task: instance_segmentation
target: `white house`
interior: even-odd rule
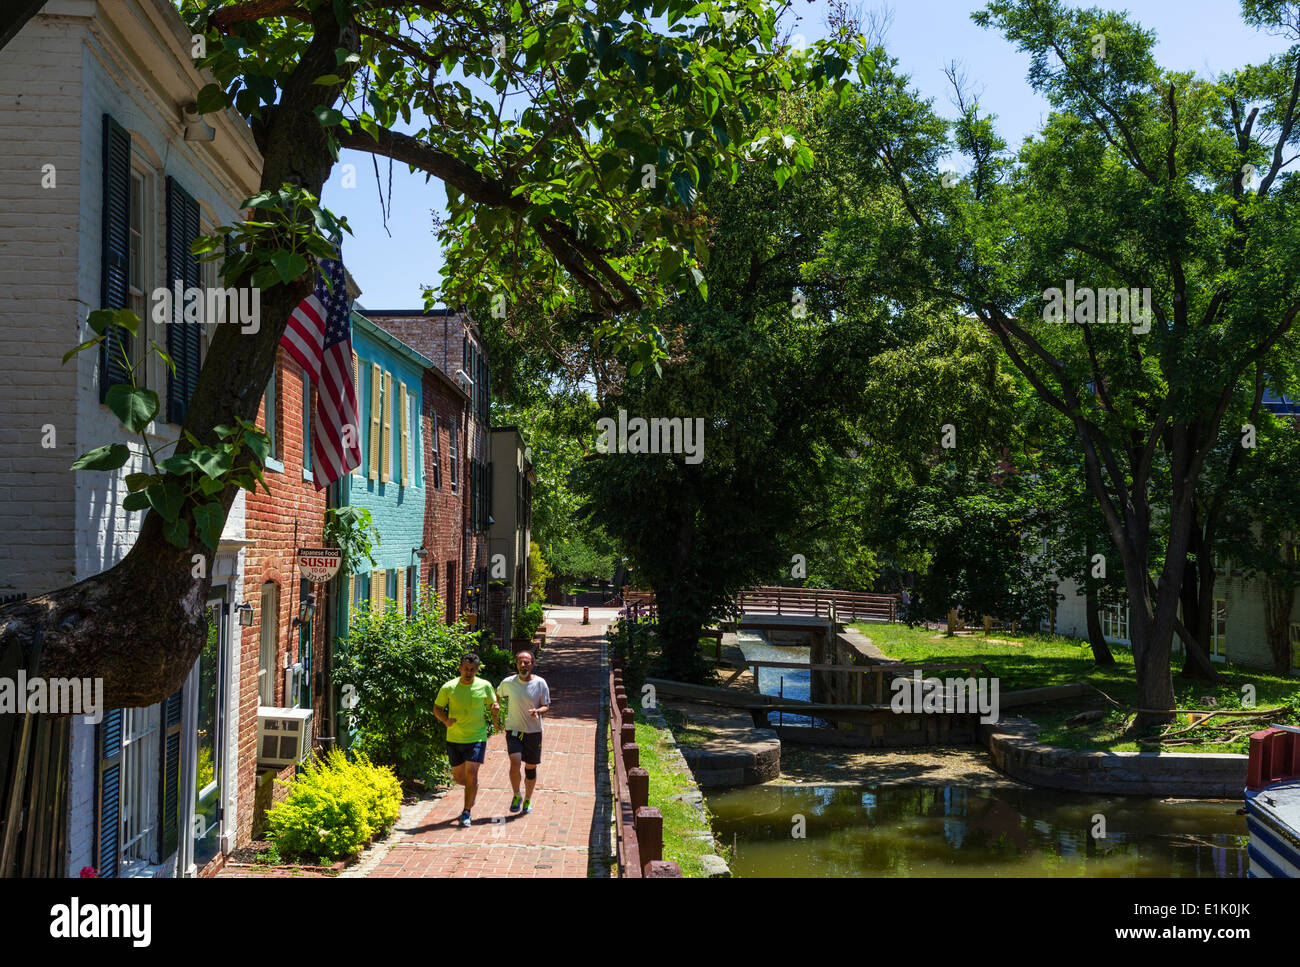
[[[191,32],[167,0],[50,0],[7,46],[0,61],[0,301],[0,409],[10,416],[0,427],[0,532],[0,595],[37,594],[94,575],[118,562],[133,543],[143,515],[122,510],[125,472],[142,467],[143,455],[116,474],[68,469],[77,455],[99,445],[132,439],[101,400],[109,385],[125,375],[112,359],[89,350],[63,366],[62,354],[89,337],[87,314],[98,307],[133,308],[147,329],[126,348],[164,407],[150,432],[157,445],[174,439],[207,345],[207,334],[198,324],[153,324],[151,294],[177,280],[189,285],[216,285],[215,269],[188,256],[191,239],[237,219],[239,202],[257,191],[262,161],[247,125],[233,110],[186,125],[184,109],[210,79],[193,69]],[[239,675],[237,624],[231,622],[243,589],[244,502],[241,493],[224,528],[210,600],[211,640],[180,693],[156,706],[110,712],[98,727],[73,719],[67,779],[67,874],[94,865],[102,876],[188,876],[212,870],[233,843]],[[174,378],[146,346],[154,338],[177,360]]]

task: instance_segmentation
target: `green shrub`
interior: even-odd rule
[[[530,642],[546,618],[544,610],[540,602],[535,601],[523,607],[516,608],[512,623],[512,636],[516,638],[527,638]]]
[[[374,837],[386,834],[395,822],[400,808],[401,787],[391,770],[373,765],[363,754],[351,763],[342,751],[335,749],[307,764],[299,775],[284,784],[290,789],[286,800],[274,806],[268,816],[268,827],[278,850],[287,855],[333,861],[356,853]]]
[[[448,776],[445,752],[446,729],[432,713],[441,684],[457,676],[461,654],[478,649],[478,636],[461,624],[448,626],[436,607],[436,598],[426,590],[417,596],[414,613],[409,619],[394,601],[382,612],[370,610],[368,603],[351,614],[348,636],[340,642],[336,680],[355,689],[356,706],[351,709],[353,737],[351,748],[393,768],[399,778],[434,784]]]

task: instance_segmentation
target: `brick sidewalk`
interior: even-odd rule
[[[600,631],[605,622],[593,616],[589,627],[565,617],[539,660],[536,672],[548,681],[555,710],[545,717],[543,749],[532,814],[508,813],[511,794],[504,734],[491,735],[481,771],[472,827],[467,829],[454,824],[463,808],[463,788],[454,785],[446,794],[415,811],[409,821],[400,821],[386,848],[343,876],[392,877],[586,877],[597,802],[597,747],[600,716]]]

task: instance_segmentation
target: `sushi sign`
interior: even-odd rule
[[[336,575],[341,565],[342,550],[335,548],[300,548],[297,553],[297,563],[302,576],[313,583],[328,581]]]

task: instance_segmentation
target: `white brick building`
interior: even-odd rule
[[[204,118],[216,131],[213,141],[185,139],[182,108],[209,81],[192,67],[190,31],[167,0],[50,0],[7,46],[0,65],[0,297],[0,409],[11,416],[0,427],[0,569],[0,595],[37,594],[92,576],[117,563],[133,543],[144,514],[123,511],[125,473],[142,468],[142,454],[117,473],[69,470],[74,458],[92,447],[133,440],[101,399],[111,372],[97,353],[89,350],[62,366],[61,355],[91,336],[88,312],[117,304],[149,317],[151,291],[180,280],[215,285],[215,269],[185,263],[188,239],[236,219],[238,202],[257,191],[261,161],[250,131],[234,111]],[[178,696],[150,709],[124,710],[95,726],[73,721],[70,746],[66,868],[72,876],[89,864],[105,875],[194,875],[228,849],[235,809],[236,713],[240,686],[237,625],[231,622],[243,586],[244,502],[240,494],[224,529],[213,582],[211,643]],[[185,340],[193,357],[172,381],[157,357],[142,362],[143,382],[159,393],[163,407],[150,433],[156,446],[175,439],[179,419],[172,398],[183,408],[207,343],[199,328],[172,325],[147,333],[176,354],[170,339]],[[134,359],[146,357],[137,339]]]

